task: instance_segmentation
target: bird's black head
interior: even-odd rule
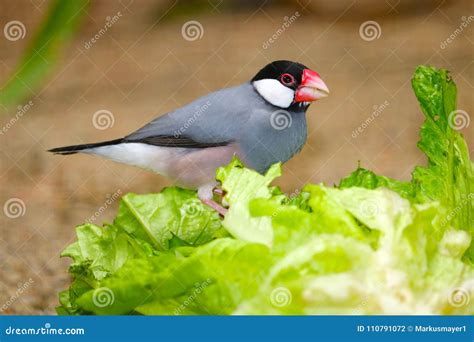
[[[302,64],[294,62],[283,60],[278,60],[280,61],[275,61],[267,65],[263,68],[253,77],[252,82],[265,79],[271,79],[278,80],[281,84],[285,86],[293,89],[297,89],[301,81],[303,70],[308,69],[307,67]]]
[[[299,105],[306,106],[311,102],[327,96],[329,92],[327,87],[318,74],[300,63],[283,60],[271,62],[263,68],[252,78],[251,82],[257,91],[265,100],[278,107],[284,108],[288,108],[293,105]]]

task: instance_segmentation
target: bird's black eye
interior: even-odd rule
[[[280,78],[281,83],[286,86],[291,86],[295,85],[295,79],[293,75],[286,73],[284,74],[282,74]]]

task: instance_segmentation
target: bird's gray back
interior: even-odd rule
[[[202,97],[176,110],[155,119],[145,126],[125,138],[135,140],[161,135],[180,137],[184,136],[201,143],[219,143],[224,142],[235,143],[242,152],[240,157],[250,166],[260,172],[264,172],[273,164],[277,162],[285,162],[301,149],[305,142],[307,133],[305,114],[304,110],[285,110],[274,106],[265,101],[254,89],[249,82],[238,86],[217,91]]]
[[[223,89],[203,96],[184,106],[155,119],[148,124],[126,137],[129,139],[141,139],[158,135],[179,136],[185,136],[198,142],[207,143],[216,143],[236,140],[239,136],[242,128],[249,119],[252,112],[252,108],[258,107],[260,100],[250,84],[246,83],[235,87]]]

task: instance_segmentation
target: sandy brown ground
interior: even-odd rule
[[[60,251],[75,238],[74,227],[89,218],[115,191],[144,193],[159,190],[169,183],[159,176],[133,168],[86,156],[58,157],[44,152],[49,147],[105,140],[125,135],[153,118],[212,90],[246,81],[267,62],[278,59],[297,60],[319,71],[332,91],[329,98],[313,105],[308,112],[309,140],[302,152],[284,166],[284,176],[277,182],[288,192],[309,182],[337,183],[339,179],[355,169],[357,162],[379,173],[401,179],[409,179],[412,166],[426,162],[415,146],[422,117],[408,82],[416,65],[427,63],[451,69],[459,88],[459,108],[474,114],[473,22],[444,49],[439,46],[462,23],[462,17],[474,14],[469,1],[446,2],[439,6],[423,6],[405,11],[390,8],[389,3],[377,14],[364,14],[367,1],[357,1],[350,7],[312,14],[298,4],[293,7],[251,9],[230,12],[222,10],[157,21],[161,14],[156,1],[115,2],[105,1],[91,7],[77,38],[64,55],[54,74],[31,96],[34,106],[0,138],[0,203],[2,207],[10,198],[19,198],[25,205],[24,216],[10,218],[0,211],[0,306],[6,305],[4,314],[52,314],[57,303],[57,292],[68,286],[67,261],[59,258]],[[28,40],[34,32],[49,2],[0,0],[0,25],[14,19],[25,23],[28,35],[23,41],[11,42],[0,36],[0,80],[9,78]],[[198,20],[204,28],[203,38],[188,42],[181,35],[181,26],[188,20]],[[359,34],[359,25],[368,20],[378,21],[382,36],[372,41],[363,41]],[[87,51],[83,45],[105,25],[106,17],[115,15],[119,10],[122,14],[120,20]],[[103,109],[113,112],[114,125],[102,131],[92,125],[93,113]],[[262,46],[296,10],[300,17],[265,50]],[[351,133],[372,115],[373,107],[386,103],[386,108],[355,139]],[[96,222],[111,221],[118,206],[115,202]],[[16,109],[9,109],[0,118],[0,126],[4,126],[15,114]],[[474,146],[473,124],[463,130],[472,150]]]

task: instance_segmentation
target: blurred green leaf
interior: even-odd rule
[[[19,103],[32,94],[32,90],[38,87],[40,83],[55,65],[62,47],[69,41],[79,25],[89,3],[89,0],[76,0],[72,1],[54,0],[45,19],[24,55],[21,62],[12,76],[6,82],[2,87],[0,93],[0,104],[6,107],[9,107]]]

